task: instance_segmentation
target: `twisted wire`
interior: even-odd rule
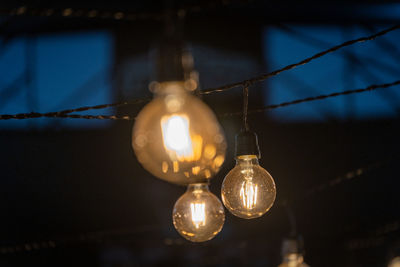
[[[130,102],[122,102],[111,104],[101,105],[90,107],[86,107],[56,112],[42,113],[30,112],[32,113],[7,114],[0,115],[0,120],[19,119],[26,119],[47,117],[48,118],[62,118],[85,119],[96,119],[119,120],[134,120],[136,116],[122,115],[89,115],[67,114],[77,111],[85,111],[85,110],[102,108],[104,106],[110,107],[131,104],[135,104]],[[298,104],[308,102],[316,101],[339,96],[366,92],[375,90],[380,89],[388,88],[400,84],[400,79],[391,83],[379,84],[371,85],[365,88],[359,89],[350,90],[323,95],[319,95],[317,96],[304,98],[278,104],[270,105],[255,109],[248,110],[245,118],[249,114],[257,113],[279,108]],[[222,118],[223,117],[238,115],[242,115],[243,111],[238,112],[226,113],[222,114]],[[135,101],[145,102],[149,99],[140,99]]]
[[[254,83],[263,81],[274,76],[276,76],[285,71],[287,71],[306,64],[316,59],[328,54],[336,51],[345,47],[350,46],[354,44],[373,40],[380,36],[382,36],[392,31],[400,29],[400,25],[396,25],[391,27],[369,36],[362,37],[357,39],[347,41],[341,44],[332,47],[326,50],[319,52],[312,56],[295,63],[286,66],[280,69],[273,71],[269,73],[258,76],[242,81],[215,88],[211,88],[203,91],[200,93],[205,95],[217,92],[224,92],[235,88],[240,86],[244,86],[247,83]]]
[[[372,91],[380,89],[388,88],[400,84],[400,80],[398,80],[390,83],[380,84],[371,85],[365,88],[360,89],[356,89],[339,92],[335,92],[330,94],[325,94],[312,97],[309,97],[281,103],[279,104],[275,104],[262,107],[255,109],[248,110],[248,114],[257,113],[279,108],[298,104],[308,102],[316,101],[334,97],[353,94],[366,92],[368,91]],[[226,113],[222,116],[227,116],[240,115],[242,112],[235,112],[231,113]]]
[[[243,88],[243,129],[246,131],[250,130],[249,129],[247,117],[248,117],[248,104],[249,92],[249,88],[250,84],[246,84]]]
[[[347,46],[357,43],[372,40],[378,37],[400,28],[400,25],[396,25],[372,35],[348,41],[318,53],[297,63],[291,64],[287,66],[269,73],[249,79],[239,82],[215,88],[211,88],[200,92],[200,94],[207,95],[216,92],[222,92],[241,86],[245,87],[277,75],[285,71],[290,70],[299,66],[304,65],[318,58]],[[121,116],[115,115],[110,116],[104,115],[68,115],[69,113],[85,111],[93,109],[102,109],[110,107],[114,107],[137,104],[145,102],[149,100],[148,98],[144,99],[139,99],[132,101],[125,101],[117,103],[83,107],[55,112],[41,113],[36,112],[13,114],[6,114],[0,115],[0,120],[19,119],[25,119],[45,117],[52,118],[71,118],[94,119],[130,120],[135,118],[125,115]],[[399,83],[395,81],[395,83],[379,85],[372,85],[364,89],[351,90],[343,92],[334,93],[329,95],[324,95],[297,100],[274,105],[266,106],[255,110],[251,110],[247,113],[263,112],[262,111],[300,103],[324,99],[330,97],[349,94],[358,93],[370,90],[374,90],[380,88],[386,88]],[[224,114],[224,116],[229,115],[236,115],[240,113],[233,113],[229,114]]]
[[[4,7],[0,8],[0,15],[5,16],[24,16],[47,17],[79,18],[112,20],[119,21],[141,21],[145,20],[164,21],[165,17],[165,10],[153,12],[128,12],[121,10],[110,10],[92,9],[74,8],[70,7],[60,8],[37,8],[23,5],[13,8],[6,8]],[[225,7],[232,4],[250,2],[250,0],[239,0],[235,1],[229,0],[218,0],[220,1],[207,2],[185,6],[172,11],[179,17],[185,16],[188,13],[197,13],[202,11],[221,7]]]

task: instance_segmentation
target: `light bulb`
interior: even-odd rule
[[[400,267],[400,257],[396,256],[398,257],[393,258],[390,262],[388,266],[389,267]]]
[[[226,142],[221,128],[215,116],[208,106],[196,97],[188,93],[183,82],[164,82],[156,86],[154,99],[144,107],[137,117],[133,130],[132,145],[138,160],[144,168],[157,177],[176,184],[188,184],[203,181],[212,177],[218,172],[225,159]]]
[[[284,239],[282,245],[282,252],[283,260],[281,264],[277,267],[309,267],[309,265],[305,263],[304,262],[303,254],[304,250],[303,249],[304,245],[301,236],[297,237],[292,236],[292,237]]]
[[[241,218],[250,219],[259,217],[266,213],[272,206],[275,200],[276,194],[276,190],[274,180],[268,172],[260,166],[256,155],[244,155],[236,157],[236,165],[226,176],[222,184],[221,193],[223,202],[226,208],[233,214]]]
[[[296,253],[292,253],[284,255],[283,262],[277,267],[309,267],[309,265],[305,263],[304,264],[304,259],[302,254]]]
[[[173,224],[178,233],[186,239],[193,242],[203,242],[211,239],[221,231],[225,220],[224,209],[222,204],[216,196],[209,191],[207,183],[197,183],[188,185],[187,191],[176,201],[173,210]]]

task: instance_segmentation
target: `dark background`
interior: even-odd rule
[[[277,203],[264,217],[252,220],[242,220],[227,213],[223,231],[211,241],[195,245],[180,237],[173,228],[171,214],[174,203],[185,189],[161,181],[151,176],[138,164],[130,145],[132,122],[118,121],[95,127],[70,128],[49,119],[45,127],[12,128],[2,123],[0,134],[0,190],[1,194],[0,247],[0,266],[277,266],[281,261],[280,250],[282,239],[290,233],[289,221],[282,202],[286,200],[296,215],[298,233],[304,238],[306,263],[313,266],[387,266],[387,262],[399,252],[400,235],[398,162],[399,140],[399,102],[394,97],[394,115],[356,119],[350,116],[344,119],[327,116],[324,120],[281,121],[267,113],[252,114],[248,119],[253,130],[258,133],[262,154],[261,165],[274,176],[277,187]],[[373,28],[398,23],[400,18],[366,12],[382,1],[186,1],[166,4],[155,1],[117,1],[77,4],[61,1],[56,4],[43,1],[24,3],[28,8],[65,8],[146,14],[163,14],[166,6],[186,10],[184,37],[188,43],[194,44],[193,52],[202,88],[214,87],[241,80],[273,70],[265,57],[263,38],[265,28],[288,24],[293,25],[345,26],[360,25]],[[22,36],[30,38],[48,34],[107,30],[114,38],[112,77],[113,98],[111,102],[150,95],[147,89],[151,74],[133,76],[127,86],[126,79],[133,72],[128,62],[139,55],[146,55],[163,31],[163,21],[151,17],[131,21],[102,18],[23,16],[7,16],[5,11],[22,6],[11,2],[2,4],[2,49],[11,40]],[[218,197],[224,175],[234,166],[233,151],[234,135],[240,128],[240,117],[222,115],[227,112],[235,112],[241,109],[240,88],[226,93],[214,94],[203,98],[217,114],[224,129],[229,146],[226,160],[221,171],[212,181],[211,189]],[[250,90],[250,108],[264,106],[269,84],[258,84]],[[137,114],[141,105],[113,110],[117,114]],[[349,173],[360,168],[364,173],[353,178]],[[335,92],[355,87],[331,88]],[[331,182],[337,177],[346,177],[339,183]],[[207,50],[219,56],[207,58]],[[400,74],[398,60],[393,69]],[[242,63],[237,55],[246,58]],[[69,107],[77,107],[72,100]],[[204,51],[195,47],[207,47]],[[305,92],[300,97],[310,96]],[[136,65],[137,73],[142,70]],[[385,47],[389,53],[396,53]]]

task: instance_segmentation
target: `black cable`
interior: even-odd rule
[[[247,85],[243,86],[243,130],[245,131],[249,131],[248,120],[247,122],[248,108],[248,104],[249,92],[249,88],[250,84],[245,84]]]
[[[133,120],[136,118],[134,116],[124,115],[81,115],[67,114],[72,112],[89,110],[94,109],[104,108],[104,106],[108,107],[126,105],[133,103],[127,102],[122,102],[120,103],[108,104],[95,106],[91,107],[85,107],[74,109],[61,111],[57,112],[41,113],[32,112],[30,113],[8,114],[0,115],[0,120],[20,119],[43,118],[41,117],[54,118],[63,118],[86,119],[100,119],[123,120]],[[247,114],[251,114],[288,106],[330,98],[345,95],[347,95],[387,88],[400,84],[400,80],[390,83],[371,85],[365,88],[332,93],[327,95],[321,95],[313,97],[309,97],[292,101],[280,103],[281,104],[270,105],[255,109],[247,111]],[[223,117],[238,115],[242,115],[243,111],[238,112],[228,113],[222,114],[222,118]],[[147,99],[139,99],[135,101],[143,102],[148,100]]]
[[[400,80],[398,80],[391,83],[372,85],[362,89],[346,90],[348,91],[337,92],[325,95],[322,95],[300,99],[295,100],[281,103],[279,104],[270,105],[254,109],[248,111],[248,114],[263,112],[267,110],[270,110],[283,107],[294,105],[302,103],[315,101],[345,95],[360,93],[368,91],[372,91],[374,90],[388,88],[400,84]],[[234,112],[232,113],[226,113],[222,116],[228,116],[239,115],[242,113],[240,112]],[[1,120],[1,115],[0,118]]]
[[[291,64],[285,67],[269,73],[239,82],[216,88],[212,88],[199,93],[206,95],[216,92],[223,92],[240,86],[244,86],[263,81],[268,78],[275,76],[283,72],[308,63],[317,58],[318,58],[347,46],[357,43],[373,40],[377,37],[384,35],[392,31],[399,29],[400,25],[396,25],[372,35],[348,41],[316,54],[297,63]],[[98,115],[100,116],[88,115],[84,116],[78,115],[66,115],[69,113],[89,110],[94,109],[101,109],[109,107],[114,107],[142,103],[149,100],[147,99],[138,99],[133,101],[127,101],[111,104],[107,104],[88,107],[84,107],[56,112],[43,113],[31,112],[33,113],[6,114],[0,115],[0,120],[17,119],[24,119],[44,117],[60,118],[72,118],[95,119],[131,120],[135,118],[127,116],[108,116]],[[372,85],[364,89],[353,90],[314,97],[307,98],[264,107],[254,110],[252,110],[248,113],[262,112],[262,111],[276,108],[290,105],[333,97],[340,95],[352,94],[370,90],[374,90],[380,88],[384,88],[398,84],[398,81],[390,84],[376,85]],[[237,115],[237,113],[232,113],[230,114],[223,114],[226,115]]]
[[[320,52],[312,56],[293,64],[291,64],[282,68],[269,73],[265,74],[242,81],[215,88],[211,88],[201,92],[206,95],[217,92],[224,92],[240,86],[242,86],[249,82],[252,83],[260,82],[277,75],[285,71],[293,69],[299,66],[304,65],[312,61],[325,55],[336,51],[342,48],[352,45],[356,43],[364,42],[372,40],[380,36],[382,36],[392,31],[400,29],[400,25],[396,25],[379,32],[372,35],[363,37],[345,42],[339,45],[334,46],[326,50]]]

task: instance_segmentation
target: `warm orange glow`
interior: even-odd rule
[[[165,161],[163,161],[162,164],[162,172],[165,173],[168,171],[168,163]]]
[[[198,175],[201,169],[200,166],[194,166],[196,167],[192,167],[192,172],[194,175]]]
[[[208,159],[213,159],[215,157],[216,153],[216,147],[213,145],[209,145],[211,144],[207,145],[206,144],[204,151],[204,156]]]
[[[185,161],[189,162],[196,161],[200,159],[202,155],[203,142],[203,138],[199,135],[191,136],[190,131],[190,121],[185,115],[179,114],[175,114],[170,116],[164,116],[161,120],[161,124],[163,140],[164,147],[169,154],[171,159],[176,160],[181,162]],[[175,171],[175,164],[174,167],[174,173]]]
[[[258,185],[256,185],[252,182],[247,180],[243,182],[242,185],[240,192],[240,198],[242,199],[243,205],[246,209],[254,209],[257,203]]]
[[[400,257],[396,257],[389,263],[388,267],[400,267]]]
[[[190,203],[192,221],[196,228],[200,228],[198,227],[203,226],[206,224],[205,207],[205,203],[201,202],[201,203]]]
[[[167,151],[172,152],[178,158],[193,157],[192,142],[190,137],[189,126],[189,121],[187,117],[182,115],[174,115],[170,116],[165,116],[161,119],[161,123],[163,139],[164,146]]]
[[[179,171],[179,165],[178,161],[173,161],[173,172],[176,173]]]
[[[193,157],[186,160],[191,161],[196,161],[200,159],[202,155],[203,139],[200,135],[194,135],[192,139],[193,149],[192,147],[193,153]]]

